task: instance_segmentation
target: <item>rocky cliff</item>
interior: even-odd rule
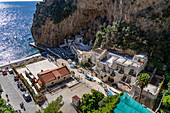
[[[38,3],[36,7],[36,11],[34,17],[32,28],[31,27],[32,34],[36,44],[43,45],[50,47],[54,47],[59,44],[63,43],[65,37],[71,35],[75,35],[78,33],[83,34],[86,39],[85,42],[91,40],[95,41],[97,31],[100,30],[101,25],[105,23],[107,25],[111,24],[116,21],[123,20],[125,21],[126,25],[136,29],[140,32],[137,38],[145,37],[143,41],[147,40],[143,43],[147,42],[150,46],[149,50],[145,50],[149,48],[143,48],[139,50],[143,52],[152,53],[151,56],[156,57],[162,60],[168,59],[166,57],[169,51],[169,47],[168,43],[170,43],[169,30],[169,23],[170,17],[169,19],[170,6],[168,0],[47,0],[44,2]],[[103,47],[111,50],[113,49],[122,50],[121,44],[117,46],[110,45]],[[119,43],[123,42],[122,38]],[[99,46],[101,42],[98,42]],[[128,45],[127,48],[123,49],[128,49]],[[115,36],[112,37],[116,38]],[[140,46],[137,47],[140,48]]]

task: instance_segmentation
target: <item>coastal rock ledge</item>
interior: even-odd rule
[[[159,34],[163,34],[167,35],[169,28],[169,23],[170,17],[169,19],[170,6],[168,0],[46,0],[43,2],[41,2],[36,5],[36,12],[35,12],[32,26],[31,31],[36,45],[41,45],[49,47],[55,47],[64,42],[64,38],[68,36],[73,36],[80,32],[80,35],[83,31],[84,38],[88,39],[84,41],[89,42],[87,41],[93,40],[94,43],[96,33],[99,29],[101,25],[106,22],[108,24],[112,24],[114,21],[123,20],[130,26],[134,26],[146,32],[151,33],[147,36],[151,38],[147,41],[158,41],[158,49],[161,48],[164,50],[167,50],[167,46],[168,42],[167,43],[168,37],[166,36],[162,36],[167,39],[161,39],[162,41],[159,39],[154,39],[154,35]]]

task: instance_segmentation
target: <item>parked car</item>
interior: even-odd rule
[[[22,91],[26,91],[25,87],[21,84],[20,85],[20,90]]]
[[[18,76],[14,76],[14,80],[15,82],[19,80]]]
[[[31,101],[31,98],[29,94],[27,93],[29,92],[25,92],[23,95],[23,97],[26,101],[27,102]]]
[[[77,69],[78,72],[81,73],[83,72],[82,69]]]
[[[17,87],[20,88],[20,83],[21,85],[20,81],[17,81]]]
[[[106,88],[103,90],[106,92],[110,91]]]
[[[10,68],[9,67],[8,72],[11,74],[13,74],[13,70]]]
[[[2,70],[2,74],[5,75],[7,75],[7,72],[4,70]]]
[[[112,86],[117,89],[118,89],[118,87],[116,83],[113,83]]]

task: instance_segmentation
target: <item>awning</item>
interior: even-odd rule
[[[108,91],[108,95],[114,95],[109,91]]]
[[[70,68],[73,69],[75,67],[72,65],[70,65]]]
[[[93,78],[89,76],[86,74],[85,73],[85,77],[88,79],[93,79]]]

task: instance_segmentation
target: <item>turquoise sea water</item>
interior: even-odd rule
[[[33,16],[34,13],[36,8],[36,3],[38,2],[0,2],[0,65],[1,65],[10,61],[20,59],[30,55],[34,54],[38,52],[38,50],[34,48],[29,46],[29,43],[34,41],[31,35],[31,31],[30,29],[32,24]],[[15,35],[18,38],[14,39]],[[28,38],[31,37],[31,39]]]

